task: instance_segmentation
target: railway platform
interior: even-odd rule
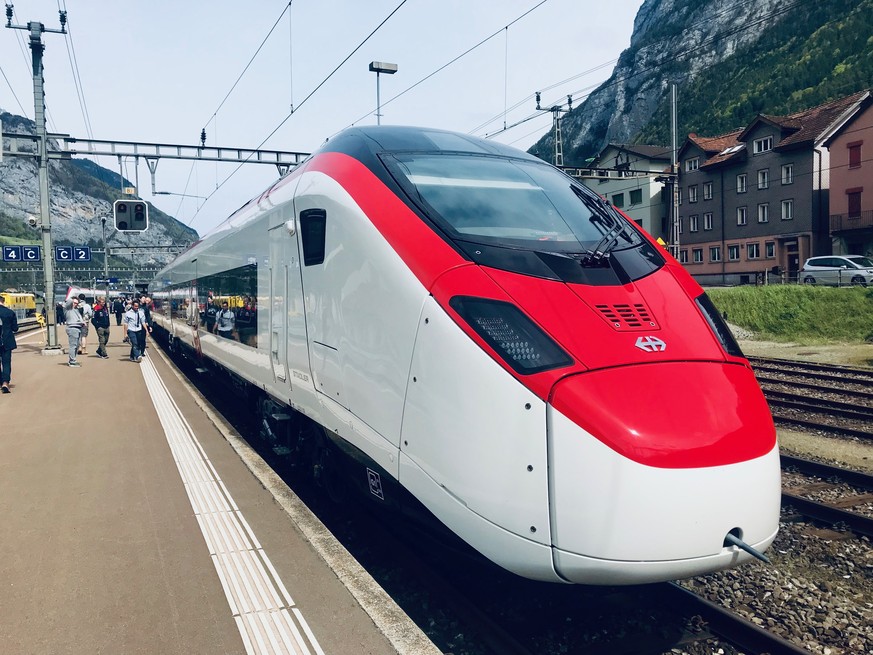
[[[199,395],[154,345],[140,364],[128,361],[128,345],[121,343],[121,327],[113,326],[106,361],[92,355],[80,356],[81,368],[68,368],[66,355],[45,356],[43,330],[20,334],[12,365],[12,393],[0,395],[0,651],[5,654],[146,654],[291,653],[311,655],[435,655],[440,652],[289,489]]]

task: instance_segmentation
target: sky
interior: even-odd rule
[[[613,0],[605,5],[588,0],[291,0],[137,0],[14,0],[13,26],[36,21],[53,30],[60,28],[58,9],[67,10],[67,34],[43,33],[45,93],[49,131],[81,138],[148,143],[197,145],[205,128],[207,146],[255,148],[309,153],[348,126],[376,124],[377,75],[367,69],[371,60],[397,64],[396,75],[379,75],[382,125],[414,125],[462,132],[527,149],[552,127],[552,113],[535,109],[534,92],[541,91],[543,108],[562,102],[572,93],[575,106],[609,76],[620,53],[629,46],[635,16],[644,0]],[[203,235],[278,178],[274,165],[159,160],[153,190],[171,193],[153,195],[149,169],[143,158],[123,162],[123,175],[138,185],[138,195]],[[34,119],[33,88],[27,30],[7,29],[4,13],[0,37],[0,109]],[[117,157],[100,157],[96,162],[119,173]]]

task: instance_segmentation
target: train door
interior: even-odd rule
[[[302,284],[296,230],[288,230],[288,222],[270,229],[270,298],[271,304],[270,321],[270,350],[271,364],[276,380],[290,384],[292,378],[297,389],[312,387],[305,318]]]
[[[288,373],[287,350],[287,325],[288,309],[286,305],[288,290],[287,242],[288,236],[283,224],[270,229],[270,356],[272,372],[275,380],[287,383]]]

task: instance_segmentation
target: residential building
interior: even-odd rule
[[[806,257],[832,253],[828,198],[830,162],[825,142],[859,112],[869,94],[866,90],[802,112],[784,116],[760,115],[744,128],[716,137],[702,137],[690,133],[679,153],[679,229],[678,240],[680,260],[701,283],[731,284],[752,282],[772,273],[782,280],[794,280]]]
[[[850,119],[841,125],[824,142],[830,154],[830,192],[829,196],[830,230],[832,242],[832,254],[853,254],[873,256],[873,97],[869,94],[863,100],[859,109]]]
[[[567,171],[579,178],[581,182],[603,197],[626,214],[655,238],[662,238],[666,243],[668,232],[667,218],[669,210],[666,197],[662,195],[663,183],[656,178],[669,171],[671,160],[671,151],[669,147],[649,145],[608,144],[593,161],[589,169]]]

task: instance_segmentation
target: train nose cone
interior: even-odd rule
[[[549,409],[549,443],[555,568],[573,582],[598,583],[609,573],[613,582],[637,583],[696,575],[726,567],[751,556],[725,544],[726,533],[739,532],[745,542],[762,551],[769,545],[777,532],[781,494],[778,452],[772,419],[760,389],[748,367],[718,362],[668,362],[601,370],[570,377],[555,385]]]

